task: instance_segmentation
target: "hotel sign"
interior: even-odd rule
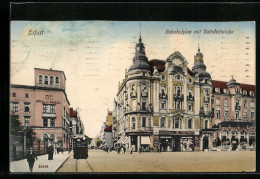
[[[161,131],[160,130],[159,135],[194,135],[195,134],[194,131]]]

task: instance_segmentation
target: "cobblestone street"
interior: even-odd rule
[[[99,150],[89,150],[89,156],[87,160],[83,159],[75,160],[72,154],[70,157],[61,167],[57,172],[244,172],[253,172],[255,169],[255,162],[256,155],[254,151],[238,151],[230,152],[226,151],[218,152],[175,152],[153,153],[135,153],[131,154],[127,153],[123,154],[119,154],[115,152],[111,152],[107,153],[103,151]]]

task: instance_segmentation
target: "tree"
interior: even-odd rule
[[[33,141],[35,140],[35,136],[36,134],[32,128],[28,127],[25,129],[26,137],[26,147],[33,147]]]
[[[21,128],[21,123],[18,118],[17,116],[13,115],[11,115],[10,118],[10,124],[11,122],[10,126],[11,130],[10,130],[12,135],[16,135],[18,130],[22,129]]]

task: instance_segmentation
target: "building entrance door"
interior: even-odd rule
[[[203,140],[203,151],[206,149],[208,149],[209,141],[208,142],[208,137],[204,137]]]
[[[131,136],[131,146],[129,147],[132,147],[132,151],[135,152],[137,152],[137,137],[139,136]]]
[[[180,151],[180,137],[179,136],[175,136],[174,138],[173,136],[173,151]]]

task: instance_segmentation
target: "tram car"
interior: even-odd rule
[[[77,135],[75,138],[74,136],[73,143],[74,159],[87,159],[88,157],[88,144],[87,137],[83,135]]]

